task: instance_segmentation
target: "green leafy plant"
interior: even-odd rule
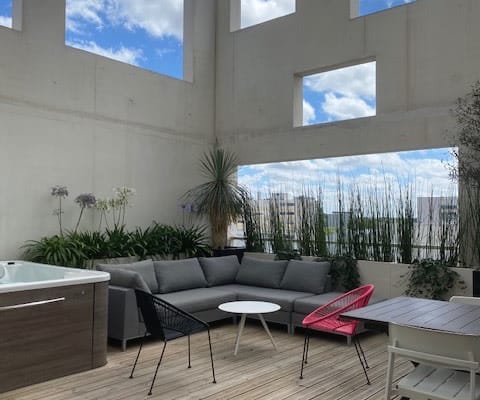
[[[112,229],[106,229],[105,233],[106,245],[106,251],[105,258],[113,258],[131,256],[135,256],[138,251],[138,246],[141,246],[141,243],[134,246],[131,240],[129,233],[126,231],[124,226],[117,227],[117,226]]]
[[[465,285],[465,282],[459,279],[459,274],[442,261],[430,259],[425,259],[421,260],[416,260],[411,264],[405,277],[408,281],[407,288],[405,293],[409,296],[428,298],[432,299],[445,300],[448,293],[453,289],[456,284]]]
[[[190,227],[180,226],[174,227],[174,246],[172,249],[172,254],[174,258],[178,258],[183,257],[187,258],[194,257],[200,257],[209,256],[211,253],[211,247],[207,244],[206,227],[202,226],[194,226]]]
[[[216,146],[212,150],[204,155],[200,162],[200,168],[203,175],[208,181],[190,190],[183,196],[185,200],[193,202],[199,214],[208,216],[211,227],[213,248],[224,248],[227,243],[227,232],[229,224],[236,221],[236,219],[242,216],[244,200],[246,196],[245,190],[236,183],[235,176],[237,169],[237,160],[234,154]]]
[[[37,241],[33,240],[29,241],[24,245],[22,246],[24,259],[30,261],[60,266],[77,267],[84,267],[84,261],[88,258],[84,252],[84,245],[82,242],[75,238],[59,235],[55,235],[50,237],[44,237]]]
[[[275,256],[275,260],[302,260],[301,254],[296,250],[293,250],[289,252],[285,251],[278,252]]]
[[[360,286],[360,277],[357,264],[357,260],[349,256],[336,256],[330,259],[331,264],[331,268],[330,273],[332,281],[332,286],[338,290],[343,291],[347,291],[351,290]]]
[[[75,241],[82,244],[82,251],[86,259],[91,260],[96,259],[105,258],[108,251],[108,244],[104,233],[95,231],[92,232],[88,231],[82,232],[70,232],[68,235],[68,239]]]

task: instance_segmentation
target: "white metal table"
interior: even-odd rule
[[[246,318],[248,314],[257,314],[274,347],[276,349],[276,345],[262,314],[274,312],[280,310],[281,307],[277,304],[268,302],[258,301],[235,301],[221,304],[217,307],[221,310],[230,313],[241,314],[241,319],[238,328],[234,351],[234,355],[237,355],[241,336],[245,325]]]

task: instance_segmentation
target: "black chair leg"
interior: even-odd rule
[[[212,372],[213,378],[213,382],[211,383],[216,383],[215,373],[214,366],[213,355],[211,341],[210,331],[209,329],[207,330],[208,336],[209,346],[211,362]]]
[[[190,335],[188,335],[188,368],[191,368],[191,358],[190,341]]]
[[[167,341],[165,341],[164,344],[160,358],[156,368],[155,372],[150,388],[148,395],[151,395],[154,384],[158,371],[159,368],[164,354],[167,343]]]
[[[308,358],[309,346],[311,334],[310,330],[306,330],[308,331],[307,340],[307,344],[305,356],[305,364],[308,364]]]
[[[366,368],[369,369],[369,364],[368,366],[367,360],[362,347],[359,339],[357,339],[357,343],[362,356],[365,364]]]
[[[365,358],[363,351],[362,349],[360,353],[359,347],[361,350],[359,339],[354,337],[353,340],[354,344],[357,354],[359,360],[365,375],[367,382],[368,385],[370,385],[370,383],[366,369],[368,366],[366,368],[366,359],[365,361],[365,365],[364,363],[363,359],[362,361],[361,352]]]
[[[141,341],[138,353],[137,354],[133,367],[129,378],[131,379],[133,378],[133,374],[137,364],[137,362],[139,358],[140,352],[141,352],[144,340],[147,335],[147,333],[146,331]]]
[[[304,364],[308,363],[307,362],[308,353],[309,341],[309,331],[307,328],[305,331],[304,344],[302,358],[301,368],[300,379],[303,379],[303,374]]]

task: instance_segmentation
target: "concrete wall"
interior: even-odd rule
[[[296,5],[296,13],[234,32],[229,30],[230,12],[230,1],[218,1],[217,20],[216,99],[216,134],[225,145],[235,149],[242,163],[255,163],[440,147],[453,145],[448,132],[453,123],[449,111],[457,97],[464,95],[475,80],[480,79],[480,48],[476,40],[480,35],[480,3],[476,0],[418,0],[413,3],[364,17],[350,19],[350,0],[299,0]],[[296,76],[318,71],[327,70],[368,60],[376,60],[377,80],[377,116],[314,126],[294,128],[294,105]]]
[[[137,189],[134,205],[127,213],[128,226],[147,226],[153,220],[168,223],[182,222],[182,215],[178,208],[179,197],[189,188],[198,183],[197,167],[199,156],[214,137],[214,108],[215,0],[202,0],[201,6],[193,0],[185,0],[186,19],[193,24],[186,27],[188,47],[192,51],[184,58],[192,64],[186,69],[189,76],[193,70],[193,82],[177,80],[65,46],[65,0],[23,0],[20,31],[0,27],[0,159],[0,259],[19,257],[19,246],[26,240],[57,232],[57,222],[51,211],[56,205],[50,195],[50,187],[59,184],[68,186],[71,194],[65,202],[65,226],[72,229],[79,210],[73,199],[80,193],[91,192],[100,197],[112,197],[112,187],[124,185]],[[83,228],[90,229],[97,225],[88,211]],[[14,0],[16,5],[22,5],[22,0]]]

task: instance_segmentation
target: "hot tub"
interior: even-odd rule
[[[98,367],[106,364],[107,336],[107,310],[109,274],[105,272],[75,269],[20,261],[0,261],[0,393],[16,388]]]

